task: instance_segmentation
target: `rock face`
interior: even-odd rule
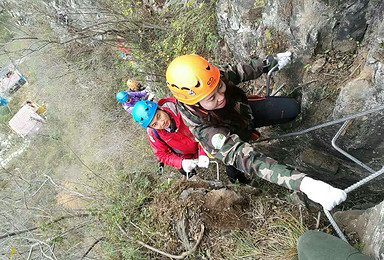
[[[368,29],[368,24],[382,15],[381,2],[365,0],[347,1],[301,0],[290,0],[284,1],[278,0],[262,1],[247,0],[243,1],[233,0],[222,0],[217,3],[218,30],[238,60],[246,58],[258,48],[263,47],[269,41],[278,40],[277,37],[283,37],[287,42],[289,47],[294,48],[297,52],[311,56],[314,51],[326,50],[335,48],[342,51],[347,51],[355,47],[356,41],[362,42]]]
[[[218,21],[217,28],[237,60],[240,60],[245,57],[249,57],[249,55],[253,53],[252,48],[257,46],[257,39],[260,38],[261,32],[258,23],[261,17],[262,13],[260,9],[254,7],[255,0],[238,1],[234,0],[235,1],[218,1],[216,10],[217,20]]]
[[[247,60],[254,54],[263,57],[268,53],[275,53],[291,50],[295,53],[293,63],[275,76],[279,85],[283,82],[288,84],[283,95],[291,94],[301,100],[302,110],[300,121],[283,128],[273,128],[272,135],[299,131],[318,124],[341,118],[384,105],[384,3],[378,0],[352,0],[348,1],[308,0],[242,0],[218,0],[217,5],[217,13],[218,31],[237,62]],[[287,138],[265,144],[259,144],[263,152],[284,163],[297,166],[298,169],[341,188],[345,188],[370,175],[370,172],[335,150],[331,145],[331,141],[342,124],[338,124],[292,138]],[[375,171],[380,170],[384,165],[384,108],[381,111],[355,119],[343,135],[339,137],[336,145]],[[383,259],[383,202],[381,204],[361,215],[358,233],[366,245],[364,251],[372,256]],[[374,205],[384,200],[384,175],[370,182],[348,195],[355,208],[366,209],[366,205]]]
[[[365,211],[361,210],[353,210],[341,212],[336,212],[334,216],[337,223],[342,227],[343,227],[346,233],[356,233],[364,245],[363,253],[371,256],[377,259],[384,259],[384,225],[383,227],[384,219],[384,201],[378,205]]]

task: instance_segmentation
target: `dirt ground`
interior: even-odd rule
[[[179,251],[192,247],[200,231],[201,223],[206,229],[202,246],[203,250],[211,250],[211,256],[217,259],[224,257],[226,250],[235,250],[230,245],[241,248],[238,240],[234,246],[233,236],[237,237],[238,231],[244,236],[251,236],[256,244],[265,246],[267,252],[272,240],[279,240],[283,238],[277,235],[276,230],[271,230],[277,226],[281,225],[283,219],[289,220],[289,224],[297,221],[297,226],[293,229],[284,231],[285,236],[294,233],[298,236],[306,230],[320,228],[327,232],[332,232],[324,218],[319,216],[319,210],[308,211],[304,206],[295,205],[291,202],[286,201],[286,190],[278,186],[263,181],[259,183],[260,187],[254,187],[247,185],[225,185],[218,189],[209,188],[209,182],[194,176],[189,180],[181,180],[174,184],[171,189],[162,196],[154,200],[151,204],[152,209],[156,212],[156,221],[163,223],[171,223],[176,231],[175,239],[179,241]],[[266,253],[260,253],[260,259],[279,259],[274,257],[268,258]],[[176,250],[171,246],[168,250]],[[289,248],[286,244],[283,248]],[[244,252],[238,252],[239,256]],[[183,232],[179,232],[180,228]]]

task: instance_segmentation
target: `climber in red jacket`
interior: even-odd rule
[[[155,155],[159,161],[177,169],[184,175],[188,174],[190,176],[196,174],[195,169],[196,166],[207,168],[209,164],[209,159],[202,148],[190,132],[188,128],[184,123],[179,113],[176,108],[176,98],[166,98],[161,100],[157,103],[150,101],[139,101],[134,107],[132,111],[133,119],[141,126],[147,130],[148,138]]]

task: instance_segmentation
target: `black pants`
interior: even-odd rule
[[[254,118],[254,126],[259,127],[279,124],[286,123],[296,118],[300,111],[300,107],[298,103],[295,99],[284,97],[255,97],[249,97],[248,102],[252,110]],[[250,181],[245,177],[244,173],[238,170],[232,166],[226,166],[226,172],[230,181],[234,184],[238,179],[240,183],[246,184]]]
[[[226,171],[228,178],[231,182],[231,183],[235,183],[237,179],[238,181],[239,179],[239,183],[246,184],[250,183],[248,182],[250,181],[246,178],[244,173],[232,166],[228,165],[226,167]]]
[[[295,99],[286,97],[276,96],[278,97],[249,98],[248,102],[252,110],[254,118],[254,126],[259,127],[279,124],[286,123],[290,121],[295,119],[300,112],[300,107],[298,103]]]
[[[232,183],[235,183],[238,179],[240,183],[244,184],[248,184],[249,182],[250,181],[246,178],[244,173],[236,169],[235,167],[226,165],[226,172],[229,179]],[[197,174],[197,173],[194,168],[189,174],[189,177],[191,177]],[[185,176],[186,176],[186,172],[182,169],[184,168],[180,168],[179,171],[179,172]]]

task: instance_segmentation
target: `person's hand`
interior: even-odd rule
[[[333,209],[337,205],[344,201],[346,199],[347,195],[345,191],[334,187],[326,183],[321,181],[315,180],[309,177],[304,177],[302,181],[300,186],[300,190],[307,195],[309,199],[322,205],[325,209],[329,211]]]
[[[209,159],[208,157],[204,155],[200,155],[198,158],[198,167],[204,168],[208,168],[209,164]]]
[[[279,53],[276,55],[277,57],[276,59],[278,63],[278,69],[280,70],[284,67],[291,61],[291,57],[292,53],[289,51],[283,53]]]
[[[184,171],[188,173],[192,171],[197,165],[198,163],[198,159],[183,159],[182,162],[182,167]]]

